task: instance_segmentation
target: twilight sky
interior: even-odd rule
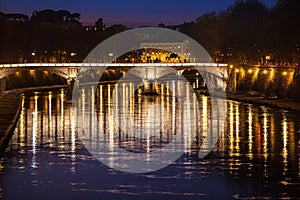
[[[97,18],[102,17],[106,25],[117,24],[125,24],[131,27],[135,27],[143,25],[157,25],[161,22],[170,25],[180,24],[186,21],[192,21],[205,13],[213,11],[219,11],[225,9],[229,6],[233,5],[236,0],[147,0],[149,1],[141,0],[0,0],[0,11],[6,13],[19,12],[31,16],[33,10],[39,10],[48,9],[59,10],[63,9],[72,12],[77,12],[81,13],[81,22],[84,24],[93,25]],[[276,0],[262,0],[263,3],[269,7],[275,5]]]

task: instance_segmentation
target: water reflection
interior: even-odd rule
[[[288,161],[287,163],[288,154],[287,143],[288,139],[287,124],[286,117],[284,114],[283,118],[282,125],[283,132],[282,130],[283,144],[282,154],[283,158],[283,175],[285,176],[288,169]]]
[[[295,162],[299,156],[299,148],[294,143],[299,140],[299,136],[295,136],[294,132],[299,129],[300,124],[295,117],[289,117],[287,111],[279,110],[276,111],[272,109],[264,107],[256,107],[252,105],[246,105],[232,101],[228,101],[228,153],[229,159],[228,164],[229,174],[233,176],[243,172],[244,166],[247,168],[247,176],[253,176],[261,171],[263,179],[270,181],[277,181],[284,185],[291,184],[299,184],[299,175],[297,174],[299,170],[299,164]],[[295,163],[297,166],[295,169]]]
[[[249,105],[248,110],[248,134],[249,132],[248,139],[248,154],[247,154],[250,160],[254,159],[253,158],[253,150],[252,152],[253,146],[253,116],[252,105]]]
[[[250,105],[248,107],[248,149],[247,156],[250,161],[248,168],[248,175],[251,176],[252,176],[252,174],[253,166],[252,161],[254,157],[253,148],[254,143],[253,128],[253,107],[254,106]]]
[[[93,88],[81,88],[82,95],[80,101],[79,109],[81,110],[80,123],[83,127],[82,131],[86,132],[88,129],[92,139],[97,138],[100,134],[104,134],[109,143],[109,148],[113,151],[115,145],[130,151],[139,152],[150,152],[155,148],[163,146],[171,140],[176,134],[176,130],[181,126],[185,126],[186,130],[184,140],[184,146],[188,149],[193,139],[194,138],[190,138],[191,132],[197,132],[197,127],[199,127],[199,118],[197,112],[198,101],[196,95],[191,96],[188,89],[186,93],[186,99],[193,99],[190,104],[186,104],[181,114],[178,110],[178,100],[175,96],[176,86],[173,81],[170,86],[173,87],[172,96],[148,96],[134,95],[136,85],[132,84],[99,85],[96,92],[98,95],[95,99]],[[204,124],[204,129],[207,129],[207,121],[208,116],[207,105],[203,106],[206,111],[202,120]],[[87,99],[85,93],[90,95]],[[205,104],[208,104],[206,96]],[[96,119],[98,120],[96,124]]]
[[[26,125],[25,122],[26,120],[24,108],[25,102],[25,98],[23,95],[21,98],[21,102],[22,108],[19,119],[19,128],[20,130],[19,135],[20,133],[19,141],[20,147],[24,147],[26,144],[26,130],[27,130],[25,126]]]
[[[199,106],[196,94],[190,90],[190,86],[182,83],[178,84],[172,81],[164,85],[156,84],[157,90],[163,90],[167,95],[150,96],[138,95],[136,93],[138,86],[132,83],[123,83],[112,85],[101,85],[96,88],[85,87],[81,89],[81,97],[77,102],[81,102],[77,108],[82,111],[78,116],[79,132],[83,137],[84,144],[88,145],[89,149],[96,149],[95,153],[107,162],[111,166],[121,166],[121,157],[125,152],[142,153],[146,153],[146,158],[141,158],[148,162],[153,162],[153,157],[150,153],[155,152],[159,149],[167,149],[168,154],[179,151],[180,153],[176,160],[183,152],[192,153],[191,143],[195,149],[200,147],[200,140],[207,136],[200,136],[201,131],[207,131],[208,127],[209,107],[208,97],[204,97],[204,105]],[[198,115],[200,107],[204,111],[203,116]],[[199,128],[202,121],[206,124],[203,128]],[[172,143],[179,143],[179,147],[174,146]],[[181,95],[180,99],[176,95]]]
[[[269,128],[268,123],[267,110],[264,106],[262,109],[263,113],[263,123],[262,121],[263,125],[263,149],[264,165],[264,174],[266,178],[268,175],[268,170],[267,172],[268,164],[267,160],[268,158],[268,126]]]
[[[178,106],[183,99],[174,97],[172,92],[165,88],[182,88],[182,86],[168,82],[165,86],[159,85],[158,89],[168,95],[153,97],[133,95],[138,87],[133,84],[99,85],[95,88],[86,87],[81,89],[81,94],[78,110],[67,102],[65,90],[27,94],[22,97],[22,108],[18,124],[10,144],[1,161],[1,172],[0,187],[3,194],[13,194],[16,189],[12,190],[11,183],[17,188],[23,187],[23,182],[30,186],[38,187],[43,192],[43,187],[61,189],[71,185],[66,191],[88,191],[98,193],[144,195],[156,194],[160,195],[170,192],[184,198],[191,194],[199,194],[200,189],[210,184],[216,186],[207,180],[218,180],[219,190],[224,189],[230,196],[237,195],[241,198],[254,197],[295,198],[299,197],[300,173],[300,114],[295,112],[281,110],[233,101],[228,101],[227,131],[224,139],[220,139],[214,151],[205,158],[199,160],[197,152],[202,144],[209,131],[212,119],[210,98],[202,95],[197,96],[186,89],[185,84],[182,91],[189,100],[181,110]],[[105,167],[97,162],[82,146],[80,134],[88,134],[92,140],[99,141],[100,133],[104,135],[110,151],[109,162],[113,165],[118,159],[117,148],[136,153],[151,152],[166,146],[176,135],[179,129],[185,130],[181,136],[185,152],[183,157],[167,168],[149,175],[133,176],[120,173]],[[82,133],[76,129],[76,122],[85,125]],[[120,176],[129,181],[124,184],[120,184]],[[97,149],[102,143],[92,143]],[[169,191],[173,184],[177,186],[172,192]],[[202,194],[215,193],[204,190]],[[193,130],[196,130],[195,137],[191,137]],[[15,177],[22,179],[22,181],[14,181]],[[27,188],[27,192],[33,190],[37,188]],[[96,93],[90,92],[94,89]]]
[[[32,118],[32,162],[31,167],[33,168],[37,168],[37,164],[36,151],[36,144],[37,134],[38,118],[38,107],[37,103],[38,99],[38,96],[34,96],[34,111],[32,113],[33,117]]]

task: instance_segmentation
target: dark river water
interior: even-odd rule
[[[48,91],[27,93],[22,96],[22,109],[18,124],[10,143],[1,159],[0,172],[0,196],[5,199],[203,199],[256,199],[285,198],[300,199],[300,113],[227,100],[225,128],[217,143],[209,154],[199,158],[199,151],[206,148],[205,137],[209,137],[210,124],[212,119],[212,109],[210,97],[192,94],[187,91],[181,91],[189,100],[181,109],[178,105],[179,100],[162,88],[164,95],[156,96],[135,95],[136,88],[128,83],[97,86],[96,93],[91,92],[93,88],[89,87],[81,88],[77,107],[73,107],[64,89]],[[179,145],[183,148],[182,154],[171,162],[167,159],[153,156],[147,159],[166,161],[164,167],[147,173],[131,173],[120,170],[123,166],[129,171],[139,165],[139,161],[132,167],[125,165],[117,149],[121,149],[129,155],[143,155],[165,147],[169,153],[177,150],[167,145],[180,135]],[[101,149],[105,142],[106,148],[102,151]]]

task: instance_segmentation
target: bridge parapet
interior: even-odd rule
[[[76,79],[80,75],[84,74],[90,71],[98,71],[102,72],[106,69],[129,71],[129,72],[142,79],[154,80],[162,77],[170,73],[177,72],[178,75],[182,74],[184,70],[195,69],[199,71],[201,75],[211,74],[219,79],[227,80],[230,68],[228,64],[212,63],[16,63],[14,64],[0,64],[0,79],[14,73],[22,71],[31,70],[44,70],[62,77],[68,80]]]
[[[70,63],[61,63],[57,64],[53,63],[27,63],[23,64],[0,64],[0,79],[15,73],[24,71],[35,70],[46,71],[57,75],[66,79],[72,79],[76,78],[79,67]]]

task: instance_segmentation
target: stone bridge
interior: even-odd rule
[[[211,80],[212,87],[218,86],[220,82],[224,81],[227,82],[232,69],[226,64],[206,63],[24,63],[22,64],[0,64],[0,79],[17,72],[36,70],[47,71],[62,77],[69,81],[77,79],[79,76],[83,76],[91,71],[97,71],[102,73],[106,70],[120,70],[133,75],[143,80],[156,80],[171,73],[175,72],[180,76],[185,70],[194,69],[198,70],[200,74],[207,80]],[[1,81],[1,91],[5,90],[5,85],[4,81]]]

